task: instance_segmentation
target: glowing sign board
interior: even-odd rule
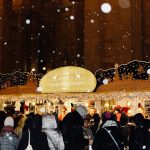
[[[61,67],[53,70],[49,72],[45,75],[43,77],[40,81],[39,86],[41,90],[42,93],[46,93],[63,92],[91,92],[95,89],[96,85],[96,79],[93,73],[86,69],[80,67],[72,66],[68,66],[64,67]]]

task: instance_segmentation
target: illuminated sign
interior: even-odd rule
[[[93,73],[88,70],[85,69],[80,67],[72,66],[68,66],[64,67],[61,67],[53,70],[49,72],[45,75],[43,77],[40,81],[39,85],[39,89],[40,87],[42,93],[46,93],[63,92],[91,92],[95,89],[96,85],[96,79]]]

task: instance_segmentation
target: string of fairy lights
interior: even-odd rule
[[[34,80],[32,81],[34,82],[38,85],[39,82],[43,75],[44,74],[39,73],[41,74],[34,74],[33,72],[29,73],[30,72],[22,72],[16,71],[16,72],[8,74],[9,73],[5,74],[0,73],[0,89],[3,89],[8,87],[19,86],[26,85],[28,81]]]
[[[117,69],[119,77],[120,80],[129,78],[136,79],[148,80],[150,72],[150,62],[134,60],[135,61],[128,62],[130,63],[120,65]],[[113,81],[115,75],[116,69],[114,68],[106,70],[104,70],[100,69],[95,72],[95,74],[97,81],[97,87],[101,85],[106,84],[111,81]]]
[[[136,79],[148,80],[150,73],[150,62],[134,60],[135,61],[128,62],[130,63],[120,65],[117,69],[119,77],[120,80],[129,78]],[[28,81],[33,80],[37,85],[38,86],[40,80],[43,76],[43,74],[39,73],[40,74],[36,74],[32,72],[30,73],[26,72],[22,72],[16,71],[16,72],[8,74],[9,73],[5,74],[0,73],[0,89],[2,89],[8,87],[18,86],[25,85]],[[116,72],[116,68],[110,68],[112,69],[104,70],[100,69],[95,72],[95,76],[97,80],[97,87],[102,86],[100,85],[106,84],[111,81],[113,81]]]

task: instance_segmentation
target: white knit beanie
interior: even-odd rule
[[[53,115],[45,114],[47,115],[43,115],[42,120],[42,128],[45,129],[56,129],[57,127],[57,123],[54,115]]]
[[[85,106],[81,105],[78,105],[76,109],[76,111],[83,117],[81,118],[85,118],[87,114],[87,110]]]
[[[4,122],[4,126],[9,126],[14,127],[14,119],[11,117],[6,117],[5,121]]]

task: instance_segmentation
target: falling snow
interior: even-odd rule
[[[74,20],[75,18],[72,14],[70,17],[70,20]]]
[[[30,19],[26,19],[26,24],[30,24],[31,20],[30,22]]]
[[[23,70],[22,66],[22,62],[25,63],[27,59],[32,64],[36,63],[42,70],[48,69],[47,66],[59,67],[60,66],[73,64],[74,65],[84,66],[84,64],[88,64],[88,56],[89,60],[93,60],[92,64],[85,66],[90,69],[95,69],[101,67],[99,64],[112,64],[108,67],[110,67],[120,59],[127,60],[129,59],[124,58],[126,54],[130,54],[129,58],[135,58],[136,50],[134,49],[134,45],[129,45],[136,39],[131,39],[135,36],[140,39],[144,40],[145,36],[139,36],[135,29],[136,29],[133,24],[129,25],[129,19],[131,19],[131,16],[125,20],[122,15],[131,11],[130,9],[133,7],[129,0],[116,0],[115,6],[110,0],[110,3],[103,2],[99,2],[99,5],[95,6],[84,6],[82,2],[74,1],[69,1],[71,2],[61,4],[57,1],[53,1],[53,5],[49,6],[49,1],[42,3],[39,10],[37,3],[31,4],[29,8],[22,4],[20,8],[18,6],[18,9],[12,8],[10,16],[7,13],[6,18],[0,17],[0,21],[1,25],[3,20],[7,25],[5,31],[0,34],[0,39],[5,52],[10,54],[10,58],[14,57],[13,63],[17,66],[12,70]],[[143,57],[146,61],[150,61],[150,55],[148,51],[145,51]],[[114,24],[120,19],[122,20],[118,24]],[[16,19],[12,24],[11,21],[16,17]],[[25,55],[19,58],[18,54]],[[139,7],[137,2],[134,7]],[[26,57],[26,60],[20,60]],[[13,15],[13,19],[9,18]],[[98,59],[99,55],[102,59]],[[95,62],[99,60],[103,62]],[[126,70],[126,68],[122,68],[122,70]],[[110,71],[107,75],[111,75]],[[32,69],[31,66],[27,68]],[[139,75],[135,75],[136,78]],[[137,44],[135,40],[135,45]],[[148,74],[150,72],[147,70]],[[32,70],[28,70],[29,72]]]

